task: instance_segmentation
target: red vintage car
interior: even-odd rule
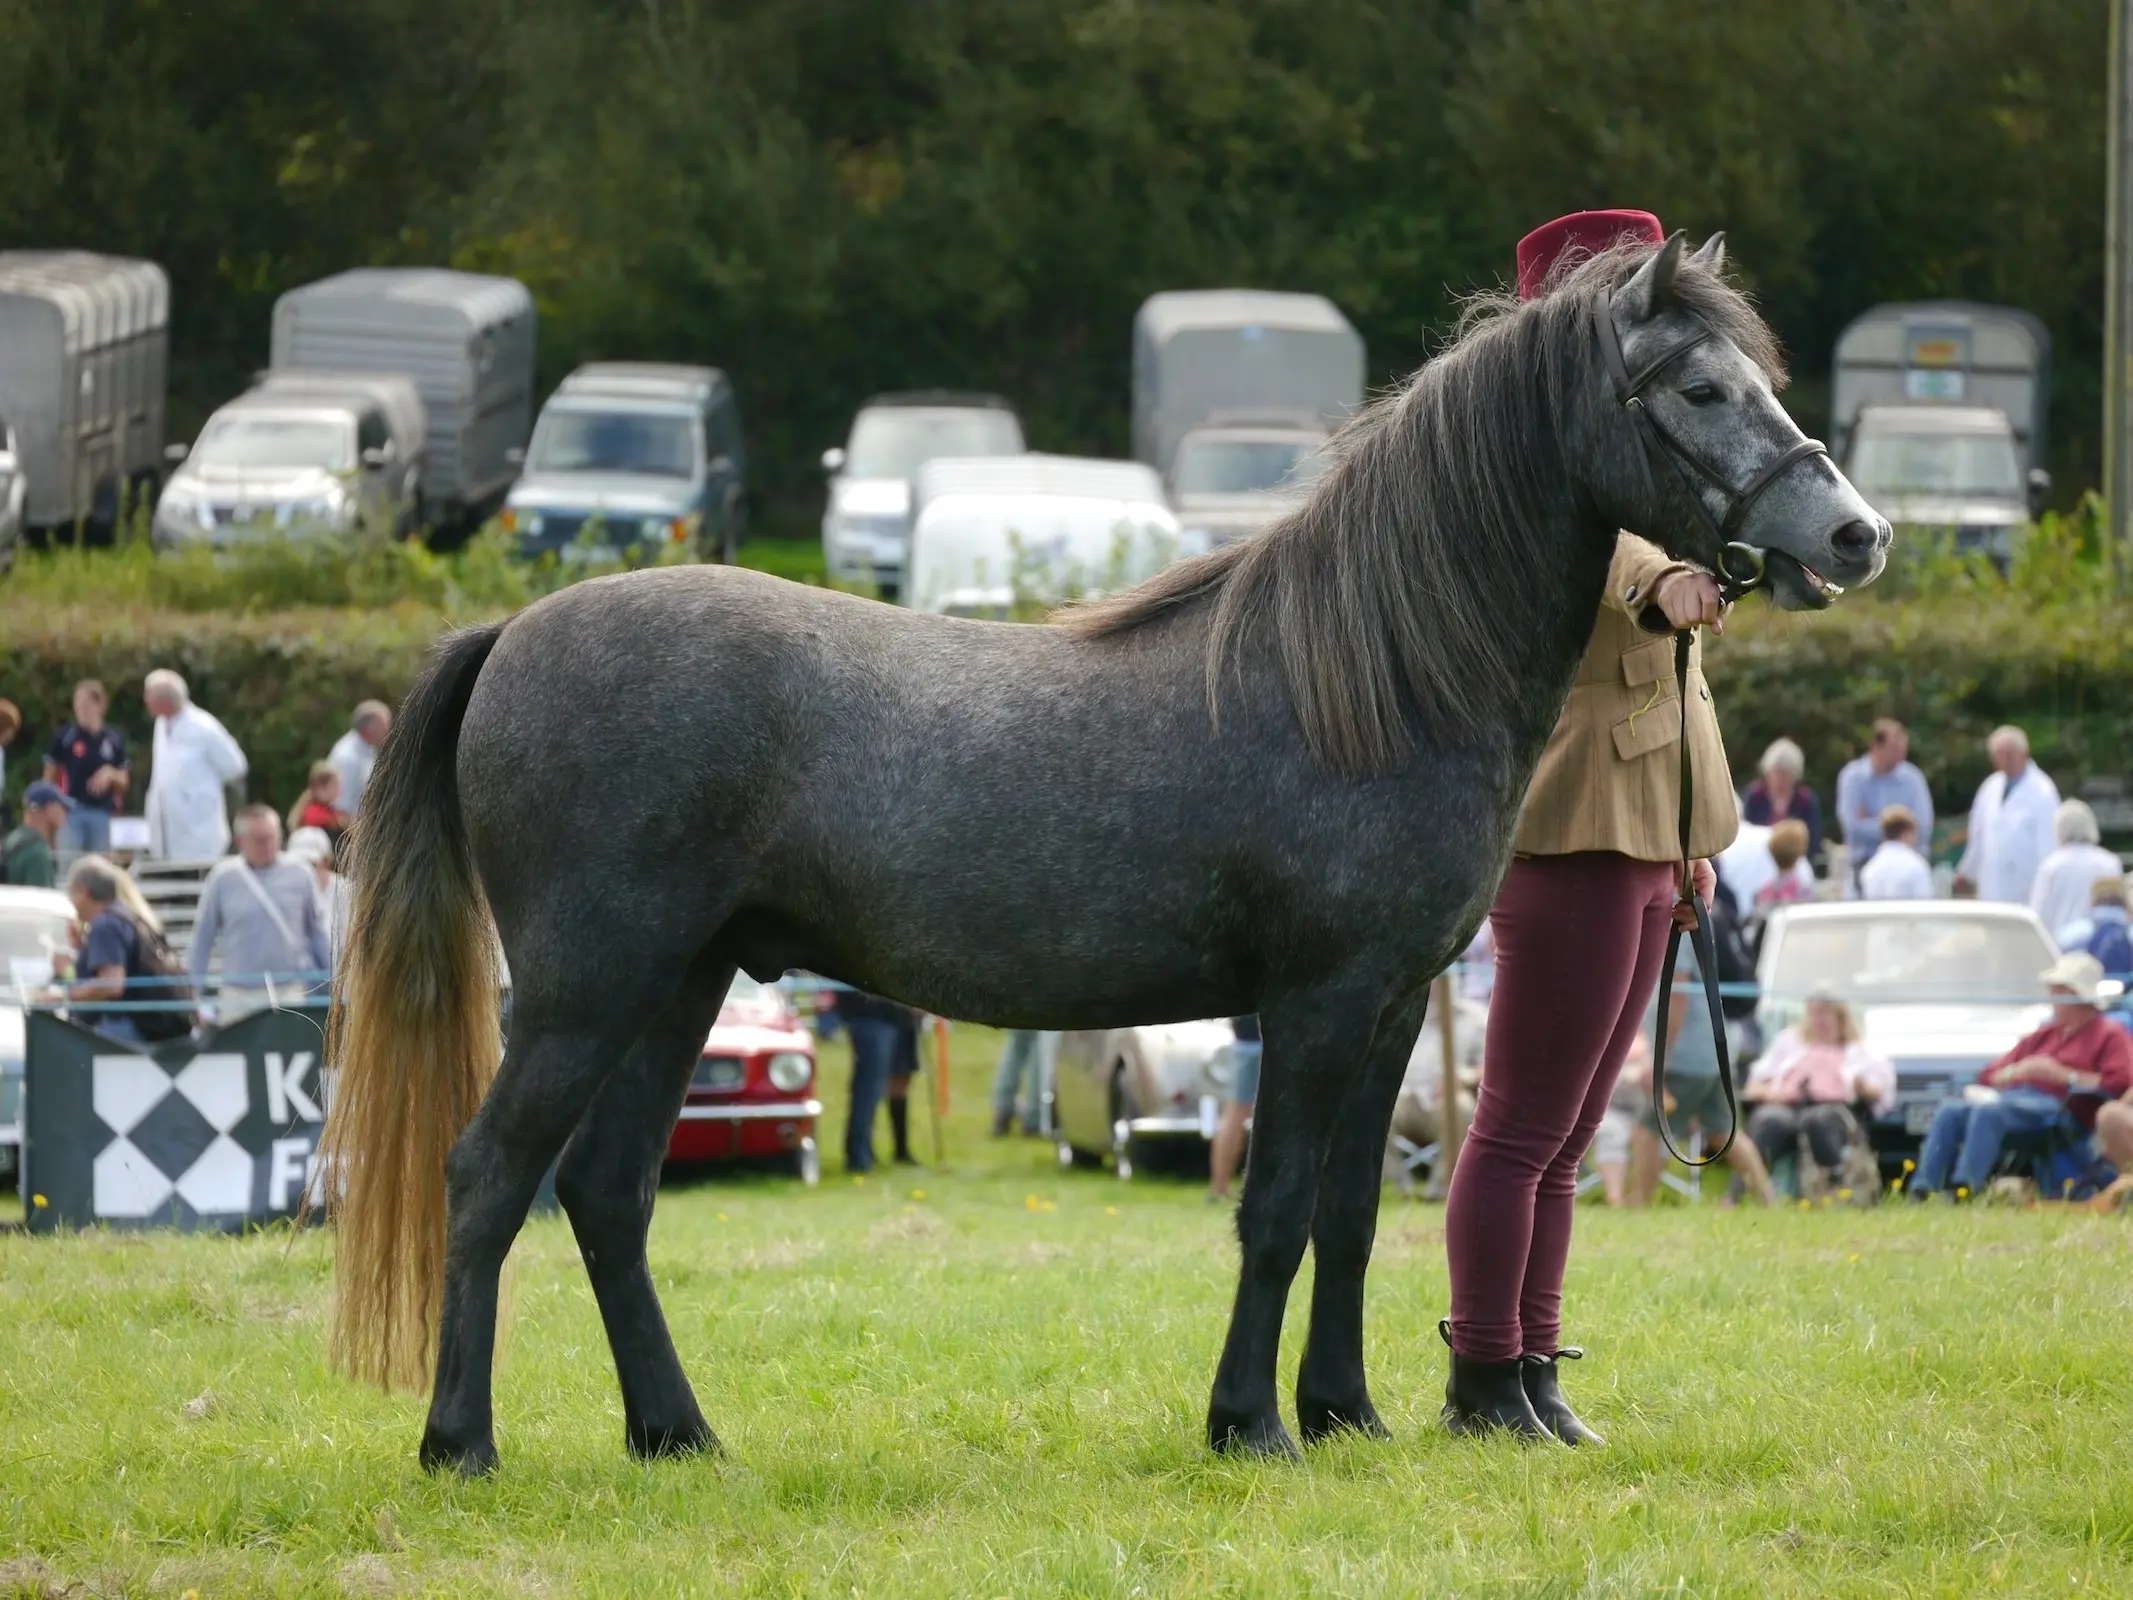
[[[749,1159],[780,1163],[811,1185],[819,1180],[819,1156],[814,1133],[823,1105],[814,1095],[816,1067],[815,1043],[786,994],[738,974],[702,1052],[668,1150],[668,1162],[682,1164]]]

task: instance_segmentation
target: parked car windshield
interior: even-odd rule
[[[1873,1004],[1878,991],[1893,1001],[1957,1003],[1983,999],[2035,998],[2043,989],[2040,975],[2056,956],[2040,930],[2020,920],[1949,915],[1792,918],[1785,924],[1769,980],[1772,994],[1796,1000],[1825,982],[1850,999]]]
[[[68,946],[68,918],[62,915],[32,910],[0,910],[0,984],[13,980],[5,966],[14,961],[46,961],[55,951],[64,951]]]
[[[592,411],[552,408],[544,412],[530,454],[529,469],[546,472],[622,472],[688,478],[694,474],[697,457],[696,428],[692,417],[639,411]]]
[[[315,467],[338,471],[353,465],[353,423],[318,417],[276,417],[252,415],[230,415],[211,420],[192,456],[200,464],[222,467],[280,468]]]
[[[863,411],[855,421],[843,472],[856,478],[910,478],[925,461],[940,457],[980,457],[1022,454],[1024,446],[1019,424],[1012,413],[995,409],[933,409],[886,407]]]
[[[1312,443],[1300,440],[1201,439],[1187,441],[1180,449],[1175,470],[1175,492],[1180,495],[1219,495],[1261,492],[1312,482],[1323,470],[1323,456]]]
[[[1858,443],[1849,475],[1861,492],[1870,498],[1927,495],[1957,497],[2019,497],[2023,486],[2011,437],[1985,434],[1946,434],[1864,433]]]

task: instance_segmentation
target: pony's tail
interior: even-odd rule
[[[457,631],[444,639],[401,709],[364,793],[354,843],[353,906],[327,1034],[330,1099],[320,1147],[322,1188],[336,1231],[333,1360],[343,1371],[386,1388],[421,1385],[431,1368],[444,1276],[447,1156],[496,1074],[501,1048],[496,938],[465,831],[456,773],[459,732],[478,675],[503,629],[496,624]]]

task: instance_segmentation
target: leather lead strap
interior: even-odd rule
[[[1692,761],[1689,738],[1689,669],[1693,632],[1684,628],[1675,634],[1674,668],[1681,711],[1679,793],[1680,899],[1695,912],[1692,943],[1703,982],[1718,1059],[1720,1082],[1729,1112],[1729,1129],[1716,1150],[1701,1160],[1692,1160],[1675,1145],[1667,1122],[1665,1072],[1672,992],[1683,928],[1670,920],[1660,991],[1667,1001],[1655,1010],[1652,1093],[1660,1137],[1670,1155],[1692,1169],[1713,1165],[1725,1156],[1739,1133],[1741,1117],[1734,1084],[1718,977],[1715,938],[1708,909],[1694,892],[1691,847],[1694,801]]]

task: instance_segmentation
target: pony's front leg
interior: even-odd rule
[[[1260,1018],[1264,1055],[1238,1226],[1243,1251],[1233,1315],[1210,1401],[1207,1436],[1213,1449],[1293,1456],[1299,1453],[1278,1411],[1276,1377],[1280,1332],[1287,1296],[1310,1236],[1318,1188],[1338,1108],[1347,1100],[1381,1002],[1380,996],[1325,987],[1287,1000],[1263,1002]]]
[[[435,1385],[418,1459],[427,1470],[450,1469],[468,1477],[486,1474],[496,1466],[492,1405],[492,1374],[500,1275],[503,1262],[548,1169],[601,1081],[630,1042],[629,1036],[537,1031],[521,1016],[489,1094],[454,1146],[447,1164],[447,1246]]]
[[[1297,1418],[1306,1444],[1346,1428],[1377,1439],[1390,1437],[1369,1396],[1363,1361],[1364,1283],[1378,1219],[1383,1161],[1393,1110],[1424,1018],[1428,991],[1425,987],[1412,999],[1388,1008],[1381,1016],[1362,1070],[1337,1114],[1311,1228],[1315,1265],[1310,1323],[1296,1387]]]

